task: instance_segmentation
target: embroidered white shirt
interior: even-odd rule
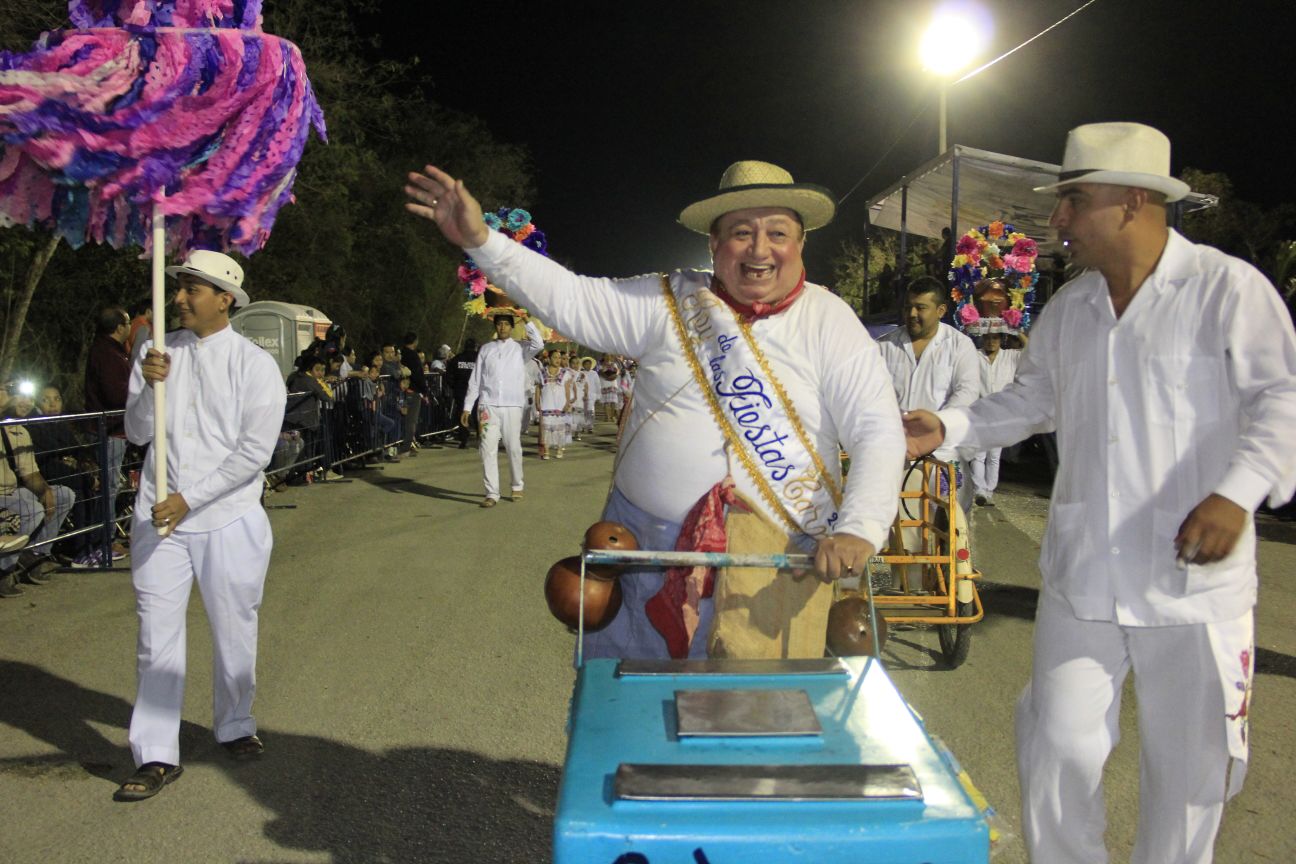
[[[191,510],[175,529],[179,532],[207,532],[226,526],[260,504],[265,466],[269,463],[282,426],[287,392],[276,362],[269,353],[228,327],[201,339],[188,329],[167,335],[166,352],[171,359],[166,385],[167,475],[169,491],[181,493]],[[126,437],[139,446],[152,442],[155,393],[144,381],[140,362],[132,366],[125,417]],[[156,499],[154,460],[150,446],[135,504],[136,519],[147,520]],[[153,345],[150,339],[140,356]]]
[[[511,338],[494,340],[481,347],[470,378],[464,404],[467,410],[479,399],[481,404],[502,407],[524,407],[527,403],[527,365],[543,348],[543,340],[535,325],[528,321],[525,328],[526,341],[522,342]]]
[[[640,361],[632,410],[621,440],[616,486],[636,506],[665,520],[680,522],[700,497],[729,472],[724,439],[695,380],[670,318],[659,275],[619,280],[579,276],[493,231],[486,244],[468,252],[495,283],[564,334],[600,352],[624,355]],[[838,443],[851,455],[852,467],[835,531],[859,536],[882,549],[896,511],[904,453],[903,436],[894,393],[875,345],[848,306],[824,288],[807,283],[802,296],[781,313],[754,321],[750,330],[795,407],[809,437],[833,474],[839,477]],[[736,470],[733,477],[746,498],[760,502],[743,471]],[[710,279],[710,273],[678,271],[670,279]]]
[[[1230,620],[1252,608],[1256,597],[1256,540],[1251,517],[1232,554],[1215,564],[1178,566],[1173,541],[1186,515],[1210,493],[1219,493],[1251,512],[1268,495],[1272,505],[1288,500],[1296,487],[1296,451],[1291,442],[1296,423],[1296,337],[1289,316],[1273,286],[1251,265],[1206,246],[1192,244],[1172,230],[1159,263],[1117,320],[1102,274],[1092,270],[1069,283],[1041,312],[1012,385],[970,407],[940,412],[948,441],[985,449],[1008,445],[1038,431],[1058,430],[1059,465],[1040,562],[1045,588],[1066,597],[1077,617],[1133,625],[1170,625]]]

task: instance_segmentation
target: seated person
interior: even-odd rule
[[[19,515],[19,533],[30,535],[30,545],[19,554],[0,555],[0,583],[10,597],[13,591],[22,592],[14,584],[19,581],[42,585],[46,580],[43,574],[54,565],[49,559],[51,542],[75,502],[75,493],[66,486],[50,485],[40,473],[35,457],[35,447],[26,427],[15,424],[0,425],[0,509],[15,512]],[[8,416],[11,400],[8,387],[0,386],[0,412]]]

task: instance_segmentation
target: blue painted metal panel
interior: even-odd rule
[[[867,658],[850,658],[842,675],[697,675],[682,674],[618,677],[616,660],[590,660],[579,670],[573,702],[569,744],[554,831],[555,864],[688,864],[816,862],[886,864],[988,864],[990,829],[881,666]],[[923,801],[631,801],[614,799],[613,778],[621,763],[662,764],[910,764],[922,788]],[[754,739],[681,739],[674,733],[676,689],[805,689],[824,732],[821,736]]]

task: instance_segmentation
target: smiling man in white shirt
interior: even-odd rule
[[[525,326],[526,342],[511,338],[515,320],[512,314],[501,313],[494,316],[497,339],[481,347],[471,374],[459,424],[467,429],[475,402],[479,424],[479,451],[482,457],[485,492],[481,507],[493,507],[500,501],[498,451],[502,439],[509,460],[512,500],[521,501],[524,488],[523,464],[520,438],[523,414],[526,405],[527,365],[543,348],[543,340],[536,325],[528,321]]]
[[[906,417],[910,453],[927,451],[943,441],[982,448],[1008,445],[1034,433],[1058,430],[1059,464],[1040,563],[1042,578],[1031,679],[1017,706],[1017,746],[1026,842],[1036,864],[1095,864],[1106,861],[1102,767],[1117,739],[1121,684],[1132,669],[1139,708],[1141,774],[1138,834],[1132,864],[1208,864],[1224,803],[1241,788],[1247,757],[1247,719],[1254,667],[1253,612],[1257,589],[1254,509],[1266,499],[1276,505],[1290,498],[1296,483],[1296,453],[1289,440],[1296,423],[1296,339],[1289,316],[1273,286],[1249,264],[1167,230],[1166,204],[1185,197],[1189,187],[1169,175],[1170,143],[1158,130],[1135,123],[1099,123],[1071,130],[1057,189],[1058,201],[1051,221],[1075,265],[1089,269],[1055,296],[1041,313],[1012,385],[968,408]]]
[[[409,177],[407,209],[436,223],[445,238],[465,249],[491,280],[566,336],[603,353],[635,358],[640,369],[620,440],[617,468],[603,518],[623,523],[636,535],[640,548],[782,552],[790,548],[814,553],[820,580],[763,570],[651,569],[622,572],[623,606],[608,628],[586,635],[584,657],[822,657],[831,579],[864,569],[895,518],[904,441],[895,398],[877,350],[852,310],[839,297],[807,280],[802,254],[807,233],[832,221],[836,204],[826,189],[797,182],[781,167],[753,160],[734,163],[724,173],[718,191],[682,210],[678,221],[707,240],[715,271],[691,270],[619,280],[581,276],[487,228],[479,206],[463,184],[432,165]],[[838,445],[851,455],[853,470],[842,483]]]
[[[136,499],[132,529],[132,577],[140,622],[138,649],[138,694],[128,736],[138,771],[116,791],[117,800],[133,801],[151,797],[180,775],[179,733],[186,665],[185,620],[191,586],[197,581],[213,631],[214,736],[233,759],[257,758],[263,749],[251,711],[254,692],[259,609],[272,546],[271,526],[260,502],[264,474],[282,426],[287,392],[273,357],[229,327],[231,308],[248,304],[241,266],[225,254],[197,249],[181,264],[166,270],[180,281],[174,302],[182,330],[168,340],[165,355],[149,345],[142,361],[132,369],[125,419],[126,436],[137,445],[153,444],[156,383],[166,381],[167,491],[157,493],[151,446]]]

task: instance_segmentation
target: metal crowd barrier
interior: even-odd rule
[[[97,549],[101,562],[86,569],[110,569],[114,540],[128,536],[134,501],[143,466],[144,449],[127,444],[118,472],[117,495],[110,501],[110,484],[103,482],[110,459],[108,425],[125,414],[124,410],[16,418],[0,421],[0,427],[24,426],[31,435],[38,469],[51,486],[64,486],[75,495],[72,507],[55,536],[31,543],[25,548],[40,552],[51,549],[61,557],[80,558]],[[385,450],[405,446],[400,399],[391,381],[380,378],[388,395],[379,399],[376,384],[356,375],[332,385],[334,400],[307,407],[307,401],[320,401],[310,393],[289,393],[284,424],[266,472],[268,486],[325,479],[330,471],[380,459]],[[418,412],[415,439],[426,441],[446,436],[456,428],[451,394],[445,390],[440,373],[428,375],[428,395],[406,394],[406,409]],[[40,502],[15,491],[0,508],[17,512],[22,507],[41,507]],[[8,458],[1,447],[0,458]]]

